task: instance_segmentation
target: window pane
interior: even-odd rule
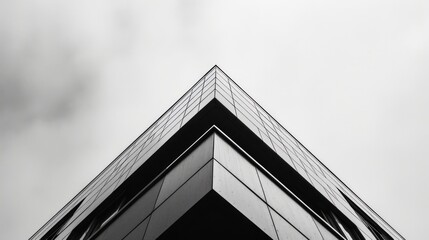
[[[294,227],[278,214],[270,208],[270,212],[272,216],[275,226],[278,235],[280,240],[306,240],[307,238],[303,235]],[[323,239],[326,240],[330,240],[328,239]]]
[[[183,184],[194,174],[211,159],[213,158],[213,135],[209,137],[188,155],[166,175],[166,176],[157,201],[156,206],[158,206]]]
[[[318,228],[323,237],[324,240],[336,240],[339,238],[337,237],[327,229],[320,223],[316,221],[315,221]]]
[[[154,211],[150,220],[144,239],[149,240],[155,239],[163,233],[167,229],[197,202],[212,189],[212,178],[213,174],[212,161],[208,163],[172,195]]]
[[[214,166],[213,189],[223,197],[239,211],[249,219],[257,226],[273,239],[277,239],[274,227],[268,210],[268,206],[263,201],[253,193],[226,170],[214,160]]]
[[[286,193],[282,189],[269,179],[262,173],[258,171],[265,194],[269,205],[283,217],[294,226],[301,231],[304,235],[310,239],[322,239],[318,230],[311,215],[300,205]]]
[[[133,202],[131,206],[124,210],[124,212],[107,227],[96,239],[121,239],[130,232],[144,219],[151,213],[154,208],[156,199],[160,189],[162,181],[162,178],[161,180],[134,202]]]
[[[124,238],[123,240],[142,240],[147,226],[149,221],[149,218],[147,218],[141,223]]]

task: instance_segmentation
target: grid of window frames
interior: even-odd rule
[[[107,197],[157,150],[176,132],[200,110],[214,98],[217,68],[215,67],[208,72],[152,125],[141,135],[111,163],[93,180],[71,201],[35,234],[31,239],[38,239],[45,234],[49,229],[53,227],[58,220],[63,218],[65,214],[71,210],[80,201],[84,200],[66,227],[73,227],[81,221]]]
[[[273,118],[255,101],[230,78],[220,69],[216,72],[216,87],[215,98],[221,102],[273,150],[321,193],[353,222],[357,223],[358,227],[368,239],[374,239],[373,234],[369,232],[360,219],[358,215],[350,206],[346,200],[340,192],[347,193],[348,197],[354,201],[359,208],[364,209],[371,209],[367,205],[356,196],[331,172],[285,129]],[[399,236],[384,220],[371,210],[366,213],[376,220],[378,224],[384,226],[390,234]]]
[[[175,133],[201,109],[214,98],[218,100],[259,137],[272,149],[340,210],[363,231],[364,235],[373,236],[364,225],[359,225],[361,222],[360,217],[350,206],[340,192],[344,193],[362,209],[370,209],[365,203],[358,198],[333,174],[255,101],[219,68],[215,66],[208,72],[169,109],[110,164],[71,201],[31,238],[37,239],[44,235],[51,227],[77,204],[83,200],[81,205],[68,224],[72,227],[81,221],[139,167]],[[370,217],[377,220],[377,223],[385,227],[389,234],[400,236],[373,211],[366,211]]]

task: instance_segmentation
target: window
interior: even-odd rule
[[[365,213],[352,201],[342,192],[340,191],[343,196],[356,213],[361,220],[364,224],[371,232],[377,240],[393,240],[393,238],[388,234]]]
[[[123,198],[113,203],[98,214],[89,219],[86,223],[82,223],[81,225],[74,229],[70,235],[66,240],[84,240],[88,239],[95,233],[105,225],[113,218],[115,217],[125,204],[127,199]]]
[[[56,224],[40,239],[43,240],[54,240],[62,231],[66,225],[66,224],[74,214],[79,207],[83,201],[82,199],[78,204],[74,207]]]
[[[339,215],[334,213],[334,212],[327,210],[319,210],[319,215],[330,225],[347,240],[364,240],[364,238],[355,225],[348,220],[344,219],[346,218],[339,217]]]

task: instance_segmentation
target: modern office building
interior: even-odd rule
[[[29,239],[62,239],[66,240],[101,239],[147,240],[152,239],[304,239],[329,240],[337,239],[358,240],[391,240],[405,239],[357,196],[323,164],[218,67],[214,66],[171,107],[75,197],[35,234]]]

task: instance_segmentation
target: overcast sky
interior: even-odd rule
[[[0,6],[0,239],[26,239],[32,235],[170,106],[208,70],[217,64],[404,237],[408,239],[426,239],[429,195],[429,145],[429,2],[424,0],[382,0],[227,1],[182,0],[172,1],[111,0],[3,0]]]

